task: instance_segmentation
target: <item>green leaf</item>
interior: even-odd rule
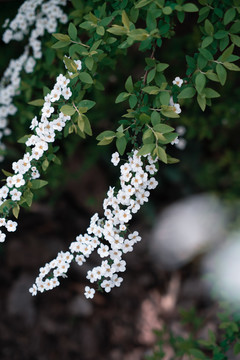
[[[97,145],[104,146],[102,145],[107,145],[111,143],[115,137],[116,136],[111,136],[113,137],[106,137],[100,141],[99,142]]]
[[[18,140],[17,142],[20,143],[24,143],[32,136],[30,133],[29,135],[25,135],[19,139]]]
[[[207,36],[207,37],[203,39],[201,47],[204,48],[208,47],[213,41],[214,40],[212,36]]]
[[[140,0],[135,6],[135,8],[139,8],[143,7],[148,4],[154,1],[152,0]]]
[[[234,44],[231,44],[222,54],[219,58],[218,60],[222,62],[225,62],[230,56],[233,52],[234,48]]]
[[[167,155],[167,163],[170,164],[174,164],[179,163],[179,159],[171,157],[172,156]]]
[[[220,97],[220,94],[216,91],[213,89],[209,88],[205,88],[203,92],[203,93],[206,97],[207,98],[215,98]]]
[[[235,35],[231,34],[230,37],[231,37],[231,41],[237,46],[240,47],[240,36]]]
[[[206,360],[206,356],[201,350],[197,349],[189,349],[189,353],[194,356],[196,360],[198,359],[202,360]]]
[[[77,67],[74,61],[71,59],[65,56],[64,57],[64,62],[67,68],[70,72],[76,73],[77,71]]]
[[[240,71],[240,67],[232,63],[227,62],[223,62],[223,64],[228,70],[235,71]]]
[[[159,112],[155,111],[153,111],[151,115],[151,121],[153,126],[154,126],[160,123],[161,119]]]
[[[109,130],[105,130],[107,131],[104,131],[97,136],[96,139],[99,140],[103,140],[105,138],[110,137],[114,137],[116,136],[115,132]]]
[[[158,146],[157,149],[157,155],[160,160],[166,164],[167,164],[167,155],[165,151],[162,147]]]
[[[154,141],[154,136],[152,131],[153,130],[148,128],[146,131],[144,131],[142,138],[143,144],[152,144]]]
[[[35,180],[31,180],[31,186],[32,184],[31,188],[34,189],[38,189],[43,187],[47,185],[48,183],[47,181],[38,179],[33,179]]]
[[[132,94],[129,98],[129,104],[132,110],[134,107],[135,107],[138,101],[138,99],[136,95]]]
[[[159,87],[155,86],[147,86],[143,88],[142,91],[147,93],[151,95],[155,95],[159,93],[161,91]]]
[[[145,113],[141,113],[139,117],[140,123],[142,124],[146,124],[150,122],[150,116]]]
[[[117,138],[116,142],[116,146],[118,151],[120,155],[123,155],[125,151],[127,143],[125,136],[122,137],[118,138]]]
[[[187,3],[182,5],[183,11],[188,12],[198,12],[199,10],[197,6],[195,4],[191,3]]]
[[[195,79],[196,89],[198,93],[201,93],[204,88],[206,84],[206,78],[204,74],[200,73],[198,73]]]
[[[200,70],[203,70],[207,64],[208,62],[208,60],[200,54],[199,54],[197,58],[197,64]],[[201,49],[204,50],[206,49]]]
[[[87,135],[92,136],[92,131],[90,122],[87,116],[83,114],[82,116],[84,121],[84,131]]]
[[[59,33],[54,33],[56,34],[52,34],[53,36],[54,37],[58,40],[62,42],[70,42],[70,37],[67,35]]]
[[[234,23],[229,30],[229,33],[234,34],[236,34],[240,32],[240,21],[238,21],[234,22]]]
[[[62,48],[67,46],[71,43],[70,41],[66,42],[61,41],[57,41],[56,43],[51,46],[51,47],[55,49]]]
[[[13,176],[13,173],[11,173],[3,169],[2,170],[3,174],[8,177],[11,176]]]
[[[211,36],[213,36],[214,30],[214,28],[211,22],[207,19],[206,19],[204,24],[204,28],[207,34]]]
[[[125,83],[125,87],[128,92],[131,93],[133,92],[133,83],[132,78],[133,77],[129,76]]]
[[[136,155],[141,156],[146,155],[152,152],[155,147],[155,144],[144,144],[138,152],[138,154]]]
[[[67,105],[63,105],[60,109],[61,112],[65,115],[67,115],[72,116],[76,111],[76,110],[73,106]]]
[[[116,35],[126,35],[128,30],[125,27],[117,25],[113,25],[111,28],[107,29],[108,32],[113,34]]]
[[[91,84],[93,84],[93,80],[90,74],[86,72],[80,72],[79,75],[80,80],[84,83]]]
[[[178,96],[178,99],[182,99],[191,98],[195,95],[196,91],[193,87],[186,87],[186,88],[182,90]]]
[[[160,72],[164,71],[165,69],[169,67],[169,64],[165,63],[158,63],[156,67],[157,71]]]
[[[131,38],[136,41],[143,41],[147,39],[150,35],[149,34],[145,29],[142,29],[138,28],[140,29],[135,29],[130,31],[127,35]]]
[[[230,8],[225,12],[223,20],[223,24],[226,25],[230,23],[232,21],[233,21],[236,15],[236,11],[235,8]]]
[[[169,126],[170,125],[162,124],[156,124],[153,128],[154,131],[159,132],[163,134],[164,134],[174,131],[174,128]]]
[[[82,114],[78,114],[77,123],[79,128],[81,132],[84,132],[84,120]]]
[[[94,63],[94,61],[92,57],[89,56],[85,58],[85,64],[87,68],[91,71],[93,67]]]
[[[220,30],[218,31],[214,34],[214,38],[219,40],[225,38],[228,34],[228,32],[224,30]]]
[[[15,218],[18,218],[20,210],[20,207],[17,203],[16,205],[12,210],[12,212]]]
[[[49,165],[49,162],[47,158],[45,159],[44,160],[42,164],[42,167],[43,171],[46,171]]]
[[[169,109],[163,109],[161,110],[161,114],[166,117],[173,118],[179,118],[180,116],[174,111],[172,107],[169,106]]]
[[[227,76],[227,72],[224,67],[225,66],[220,65],[222,64],[217,64],[216,67],[216,72],[218,76],[219,80],[222,86],[223,85],[224,85],[226,81]]]
[[[149,84],[154,78],[156,74],[156,68],[153,69],[148,72],[147,79],[147,84]]]
[[[38,99],[28,102],[29,105],[37,106],[41,106],[39,107],[43,106],[44,102],[44,100],[42,99]]]
[[[205,96],[199,95],[201,94],[198,94],[197,99],[199,105],[202,111],[204,111],[206,107],[206,100]]]
[[[20,204],[24,202],[26,202],[29,207],[32,205],[33,195],[33,194],[30,189],[27,189],[23,194],[23,196],[22,196]]]
[[[1,204],[0,209],[0,213],[5,213],[5,212],[10,210],[12,207],[14,203],[12,200],[6,200]]]
[[[162,105],[164,105],[168,106],[170,101],[170,93],[166,91],[162,91],[160,94],[160,101]]]
[[[68,33],[71,39],[75,41],[77,38],[77,29],[75,25],[71,22],[72,23],[69,23],[68,29]],[[59,40],[61,40],[60,38]]]
[[[115,101],[115,103],[119,103],[125,101],[131,94],[125,92],[121,92],[117,97]]]
[[[213,60],[213,56],[211,52],[206,49],[204,49],[200,48],[199,51],[202,56],[206,59],[209,60]]]
[[[172,12],[172,8],[169,6],[167,6],[162,9],[163,13],[163,14],[168,15],[170,15]]]
[[[83,100],[78,103],[78,107],[85,107],[89,110],[95,106],[96,102],[91,100]]]
[[[122,22],[125,28],[127,28],[129,31],[130,26],[130,22],[128,17],[124,9],[122,12]]]
[[[102,26],[97,26],[96,31],[96,32],[99,36],[103,36],[105,33],[105,28]]]
[[[219,78],[218,78],[217,74],[210,70],[205,73],[205,74],[207,78],[213,81],[218,82],[219,82]]]

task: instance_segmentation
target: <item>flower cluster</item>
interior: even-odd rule
[[[26,0],[19,9],[17,16],[8,24],[9,20],[6,21],[4,25],[9,27],[3,34],[3,42],[8,43],[12,40],[21,41],[29,32],[32,29],[30,34],[28,43],[25,47],[22,55],[17,59],[12,59],[4,73],[0,83],[0,137],[9,135],[11,131],[8,127],[7,119],[9,115],[14,115],[18,109],[13,104],[13,98],[18,92],[21,79],[20,74],[23,69],[28,73],[32,73],[36,63],[36,59],[40,59],[42,56],[41,45],[39,38],[43,36],[45,31],[52,33],[56,31],[58,22],[65,23],[67,22],[67,17],[59,6],[65,6],[68,0],[49,0],[44,2],[43,0]],[[4,144],[0,143],[0,149],[5,149]],[[0,161],[4,159],[1,155]]]
[[[70,81],[64,75],[60,74],[57,78],[54,86],[51,92],[45,96],[40,120],[38,121],[37,117],[33,117],[30,128],[35,132],[26,140],[26,145],[28,148],[22,159],[12,163],[13,175],[7,177],[6,184],[0,190],[0,205],[5,204],[7,200],[12,202],[12,207],[15,207],[17,201],[20,201],[22,196],[28,187],[28,181],[30,180],[37,179],[40,175],[37,167],[39,158],[40,160],[47,150],[48,150],[49,144],[54,142],[57,130],[59,133],[64,128],[67,121],[70,120],[70,116],[66,116],[61,111],[59,115],[54,115],[54,102],[60,99],[60,95],[65,99],[69,99],[72,93],[68,85]],[[16,231],[17,223],[6,219],[8,212],[5,217],[0,218],[0,226],[5,226],[7,231]],[[1,230],[0,233],[0,242],[4,241],[6,236]]]
[[[76,240],[71,243],[67,252],[60,252],[55,259],[40,269],[40,273],[30,290],[33,295],[53,288],[59,285],[59,277],[65,277],[72,261],[75,260],[79,266],[83,264],[93,251],[96,251],[101,259],[99,265],[88,271],[86,278],[92,283],[96,282],[99,288],[106,292],[110,292],[113,287],[119,287],[123,280],[119,273],[123,273],[126,269],[126,261],[122,258],[124,254],[132,251],[135,244],[141,240],[137,231],[128,234],[127,224],[132,219],[132,214],[137,213],[141,205],[147,202],[150,194],[149,190],[154,189],[158,183],[153,176],[157,171],[156,162],[150,155],[143,157],[137,155],[138,151],[136,150],[129,155],[127,162],[121,165],[120,188],[118,191],[110,187],[103,202],[104,217],[100,218],[98,214],[93,215],[86,233],[83,235],[77,235]],[[88,298],[93,298],[95,291],[93,287],[85,286],[85,296]],[[120,159],[117,152],[112,155],[112,162],[116,167]]]

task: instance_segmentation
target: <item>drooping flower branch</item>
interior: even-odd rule
[[[68,87],[70,80],[61,74],[57,78],[54,86],[51,92],[45,96],[40,119],[39,121],[36,116],[32,120],[30,127],[34,133],[26,136],[23,139],[27,147],[26,151],[22,159],[12,163],[13,174],[5,172],[7,176],[5,185],[0,188],[0,208],[3,216],[0,220],[0,226],[5,227],[7,231],[15,231],[17,226],[17,221],[7,220],[12,213],[17,219],[20,208],[19,205],[26,202],[30,207],[33,195],[30,188],[40,188],[48,182],[41,180],[36,180],[40,175],[39,170],[42,164],[43,155],[49,150],[49,145],[54,143],[55,139],[57,133],[62,131],[66,124],[71,118],[69,115],[64,115],[62,112],[58,113],[54,104],[61,99],[68,100],[72,94],[70,87]],[[6,239],[6,234],[0,230],[0,241],[2,242]]]
[[[86,278],[92,283],[98,283],[95,288],[103,290],[108,293],[115,286],[119,287],[124,278],[118,275],[126,270],[126,262],[123,258],[123,255],[133,250],[133,246],[142,239],[136,231],[128,234],[127,226],[132,217],[149,198],[151,190],[157,186],[158,182],[153,176],[157,171],[156,163],[158,159],[153,159],[150,154],[144,157],[138,156],[138,151],[134,150],[128,157],[128,161],[121,165],[120,187],[118,190],[110,187],[103,202],[104,217],[102,218],[96,213],[91,219],[87,232],[83,235],[78,235],[75,240],[71,243],[67,252],[60,252],[55,259],[41,268],[39,275],[30,290],[32,295],[52,289],[60,285],[59,278],[65,277],[72,261],[75,260],[80,267],[91,254],[95,250],[100,258],[99,265],[88,271]],[[95,291],[93,287],[85,286],[85,296],[88,298],[93,298]],[[120,159],[118,153],[112,154],[112,162],[116,167]]]
[[[64,24],[68,21],[68,17],[62,10],[60,6],[66,6],[68,0],[49,0],[44,2],[43,0],[26,0],[20,7],[17,15],[11,22],[7,19],[3,27],[7,27],[3,35],[3,41],[8,44],[11,40],[20,41],[26,36],[29,37],[27,45],[25,45],[23,53],[16,59],[11,60],[0,81],[0,149],[5,150],[5,145],[1,142],[1,138],[10,134],[11,130],[8,126],[8,116],[16,114],[17,108],[13,103],[13,99],[15,95],[19,94],[19,90],[21,79],[21,73],[24,68],[26,73],[33,73],[36,64],[36,60],[41,59],[42,55],[42,48],[41,39],[46,31],[51,34],[55,32],[59,22]],[[4,158],[1,154],[0,161]]]

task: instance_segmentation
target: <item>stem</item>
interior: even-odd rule
[[[78,44],[88,48],[90,48],[90,46],[82,43],[83,42],[78,42],[71,40],[72,43]]]

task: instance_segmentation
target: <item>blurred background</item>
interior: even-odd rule
[[[222,97],[214,100],[213,106],[202,113],[197,104],[185,101],[180,119],[172,119],[170,125],[179,129],[181,148],[169,145],[169,153],[180,160],[179,164],[167,165],[161,163],[157,178],[159,185],[151,194],[150,200],[133,219],[130,229],[139,231],[143,239],[126,257],[127,267],[122,286],[113,290],[110,294],[97,293],[93,301],[86,300],[83,294],[86,283],[85,274],[96,262],[94,256],[82,267],[74,265],[59,288],[32,298],[28,290],[38,273],[38,268],[55,257],[58,251],[66,250],[77,234],[85,232],[91,216],[96,212],[102,213],[102,203],[109,185],[114,186],[119,178],[118,170],[110,165],[111,154],[115,149],[114,145],[106,147],[97,147],[96,136],[105,129],[116,129],[118,120],[124,112],[124,103],[114,104],[116,96],[123,90],[125,81],[131,73],[135,81],[144,75],[144,54],[139,55],[137,49],[131,48],[127,57],[120,57],[116,72],[113,62],[109,64],[109,70],[104,72],[105,91],[96,90],[91,95],[98,104],[89,113],[94,137],[83,140],[76,135],[72,135],[62,141],[58,154],[62,162],[61,166],[52,163],[45,175],[50,185],[36,193],[35,200],[31,209],[22,211],[17,232],[10,235],[8,241],[0,247],[0,360],[43,360],[68,359],[91,360],[140,360],[151,354],[156,338],[153,329],[163,329],[166,325],[183,335],[178,311],[195,309],[199,317],[204,319],[198,332],[204,337],[208,329],[216,330],[217,325],[216,314],[218,306],[215,299],[222,296],[229,300],[240,301],[239,265],[240,241],[239,223],[240,167],[239,135],[240,127],[240,89],[238,73],[228,72],[228,78],[224,88],[216,84],[216,89]],[[10,120],[12,135],[6,138],[7,152],[1,168],[9,171],[11,163],[23,154],[24,148],[16,140],[29,132],[29,125],[39,109],[32,106],[26,106],[27,102],[42,97],[42,86],[52,87],[56,75],[63,71],[61,59],[62,51],[51,49],[54,39],[47,34],[43,39],[43,59],[39,61],[33,74],[22,74],[21,92],[14,101],[19,110]],[[185,54],[192,55],[198,46],[200,35],[194,14],[190,14],[183,25],[176,23],[176,35],[170,42],[165,42],[155,56],[170,65],[165,73],[170,83],[176,76],[185,77],[186,65]],[[10,59],[20,56],[24,42],[12,42],[7,45],[1,42],[0,74],[1,77]],[[22,1],[1,1],[0,25],[8,18],[13,18]],[[166,360],[171,358],[171,348],[166,348]],[[66,33],[67,27],[62,25],[58,32]],[[212,277],[210,283],[204,280],[210,272]],[[72,12],[70,1],[66,12]],[[234,354],[229,354],[229,359],[235,359]]]

